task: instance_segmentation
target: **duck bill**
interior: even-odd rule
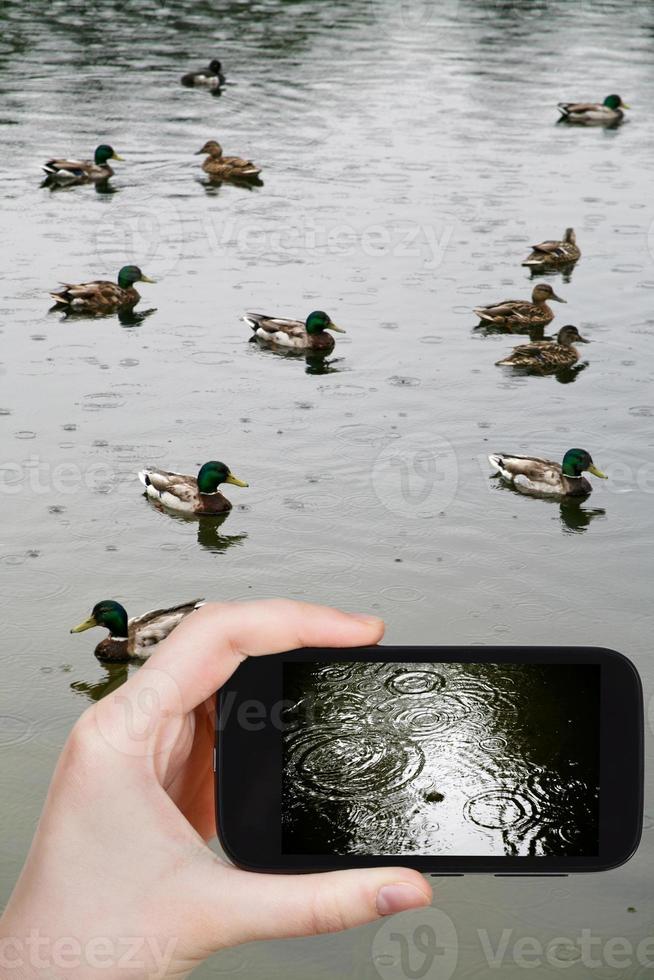
[[[232,485],[243,488],[248,488],[249,484],[246,482],[239,479],[230,472],[225,482]]]
[[[589,339],[585,338],[580,335],[578,335],[574,340],[578,343],[588,344],[592,342]]]
[[[342,333],[346,333],[345,329],[337,325],[332,322],[331,321],[328,325],[327,329],[332,330],[332,331]]]
[[[588,471],[598,478],[605,479],[609,477],[600,470],[593,464],[588,467]]]
[[[111,159],[119,161],[124,161],[124,157],[114,152],[112,155]]]
[[[553,292],[551,298],[552,299],[561,303],[565,304],[568,302]]]
[[[80,633],[87,630],[97,626],[98,625],[96,619],[92,616],[86,620],[75,627],[70,629],[70,633]]]
[[[155,284],[157,281],[144,274],[142,275],[141,276],[140,281],[146,283],[151,284]]]
[[[631,109],[631,106],[623,102],[621,102],[620,108],[625,109]]]

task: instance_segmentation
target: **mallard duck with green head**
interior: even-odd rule
[[[134,287],[135,282],[153,283],[155,281],[146,276],[136,265],[127,265],[120,269],[116,282],[99,280],[78,284],[63,284],[63,288],[50,293],[56,304],[76,312],[84,312],[97,315],[109,313],[122,309],[134,307],[140,299],[140,295]]]
[[[261,172],[261,168],[257,167],[252,161],[237,157],[224,157],[222,146],[215,140],[208,140],[200,150],[196,151],[196,155],[208,154],[202,164],[202,170],[211,177],[216,179],[227,180],[231,178],[238,178],[245,179],[257,177]]]
[[[181,80],[181,84],[187,87],[202,87],[214,90],[225,84],[226,80],[225,76],[222,70],[222,63],[217,59],[213,59],[206,68],[190,72],[182,76]]]
[[[579,334],[577,327],[573,325],[566,325],[560,329],[555,340],[547,340],[535,341],[528,344],[516,346],[510,354],[496,362],[496,366],[507,366],[545,373],[571,366],[579,360],[579,353],[573,343],[581,343],[586,344],[590,342]]]
[[[533,246],[530,254],[521,264],[536,270],[553,268],[564,265],[570,265],[580,258],[581,252],[577,244],[574,228],[567,228],[561,240],[549,240]]]
[[[334,324],[329,315],[323,311],[312,311],[304,321],[288,319],[255,313],[246,313],[241,319],[249,325],[258,339],[273,346],[296,350],[330,352],[335,344],[335,339],[325,331],[346,332],[343,328]]]
[[[122,161],[122,157],[118,155],[110,145],[102,144],[96,148],[93,160],[84,160],[52,159],[46,162],[42,168],[47,175],[49,179],[65,182],[85,182],[106,180],[113,175],[114,171],[109,164],[109,160]]]
[[[110,634],[95,647],[95,655],[101,662],[126,663],[134,660],[143,661],[149,658],[157,644],[167,637],[185,617],[203,604],[204,600],[197,599],[168,608],[154,610],[129,620],[125,609],[120,603],[113,600],[102,600],[95,605],[89,618],[70,630],[71,633],[79,633],[98,626],[107,628]]]
[[[604,99],[603,103],[580,103],[560,102],[557,107],[561,115],[559,122],[565,122],[586,125],[610,125],[620,122],[624,117],[624,110],[631,108],[616,94],[611,94]]]
[[[155,468],[140,471],[138,476],[145,489],[146,496],[166,509],[192,515],[202,516],[223,514],[232,509],[232,504],[220,491],[220,485],[229,484],[244,488],[248,487],[248,483],[238,479],[224,462],[210,460],[201,467],[196,477]]]
[[[472,311],[483,321],[499,326],[524,328],[545,326],[554,318],[554,313],[547,301],[567,302],[557,295],[548,283],[540,283],[533,288],[531,301],[509,300],[483,307],[476,308]]]
[[[592,492],[592,486],[583,474],[589,472],[601,479],[609,478],[595,466],[589,453],[585,449],[573,448],[566,452],[561,464],[537,457],[503,454],[493,454],[488,456],[490,464],[499,475],[521,492],[527,494],[553,496],[584,496]]]

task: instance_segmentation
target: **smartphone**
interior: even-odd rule
[[[379,647],[348,649],[307,649],[245,660],[218,696],[216,730],[216,799],[219,834],[227,856],[240,868],[271,872],[303,872],[397,864],[432,874],[558,875],[606,870],[626,862],[636,849],[641,835],[643,802],[643,695],[638,672],[626,657],[609,649],[562,647]]]

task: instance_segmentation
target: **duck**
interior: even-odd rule
[[[110,281],[98,280],[74,285],[64,283],[62,289],[50,293],[57,306],[66,307],[73,311],[91,313],[99,315],[134,307],[140,299],[140,295],[134,287],[135,282],[154,283],[154,280],[145,275],[137,265],[122,266],[118,274],[116,283]]]
[[[604,99],[603,103],[580,103],[560,102],[557,107],[561,114],[560,121],[579,124],[614,124],[620,122],[624,117],[624,110],[631,108],[616,94],[611,94]]]
[[[165,508],[181,513],[200,516],[224,514],[232,509],[232,504],[219,490],[220,484],[229,484],[246,489],[250,484],[237,478],[231,471],[227,465],[219,461],[209,461],[202,465],[196,477],[156,468],[140,470],[138,477],[145,488],[145,495]]]
[[[343,328],[334,324],[329,315],[323,311],[312,311],[304,321],[281,318],[255,313],[245,313],[241,319],[250,326],[257,338],[272,345],[298,350],[328,352],[332,350],[335,344],[334,338],[324,331],[346,332]]]
[[[580,258],[581,252],[577,244],[574,228],[567,228],[561,240],[549,240],[532,246],[532,252],[521,264],[534,269],[549,268],[562,265],[572,264]]]
[[[216,89],[225,84],[226,80],[225,76],[222,70],[222,63],[217,59],[213,59],[206,68],[196,71],[190,72],[182,76],[181,80],[181,84],[187,87],[203,87],[212,89]]]
[[[167,637],[185,617],[205,603],[203,599],[196,599],[168,608],[154,610],[128,620],[126,609],[116,600],[102,600],[93,607],[90,617],[77,626],[70,629],[70,633],[79,633],[98,626],[102,626],[109,630],[109,635],[97,645],[94,652],[97,659],[105,663],[127,663],[131,661],[145,661],[151,656],[157,644]]]
[[[572,325],[566,325],[560,329],[555,340],[543,340],[517,346],[513,349],[512,353],[496,362],[496,366],[509,366],[517,368],[527,368],[536,371],[545,372],[572,366],[579,358],[579,353],[573,345],[575,343],[591,343],[581,336],[576,326]]]
[[[606,475],[594,465],[591,455],[584,449],[572,448],[565,453],[562,464],[538,457],[505,454],[501,453],[488,455],[489,463],[498,474],[522,493],[562,497],[576,497],[588,495],[593,490],[590,482],[583,476],[583,472],[589,472],[601,479],[609,479]]]
[[[93,160],[86,160],[82,161],[52,158],[41,167],[50,179],[71,182],[78,182],[101,181],[109,178],[115,173],[107,161],[112,160],[122,161],[123,159],[110,145],[102,144],[96,148]]]
[[[531,301],[510,300],[484,307],[475,308],[473,312],[482,320],[500,326],[514,326],[535,327],[547,325],[554,317],[554,313],[546,301],[553,300],[562,303],[568,302],[555,293],[550,284],[540,283],[533,288]]]
[[[237,157],[225,157],[221,146],[216,140],[208,140],[195,155],[207,154],[207,158],[203,161],[202,168],[210,177],[223,179],[238,178],[255,178],[261,173],[261,168],[257,167],[252,161]]]

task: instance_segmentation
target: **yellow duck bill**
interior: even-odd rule
[[[597,477],[603,479],[607,479],[609,477],[600,470],[593,464],[589,466],[588,471]]]
[[[230,472],[225,482],[242,488],[248,488],[249,484],[246,482],[239,479]]]
[[[79,633],[85,631],[94,627],[98,625],[96,619],[92,616],[78,625],[70,629],[70,633]]]

